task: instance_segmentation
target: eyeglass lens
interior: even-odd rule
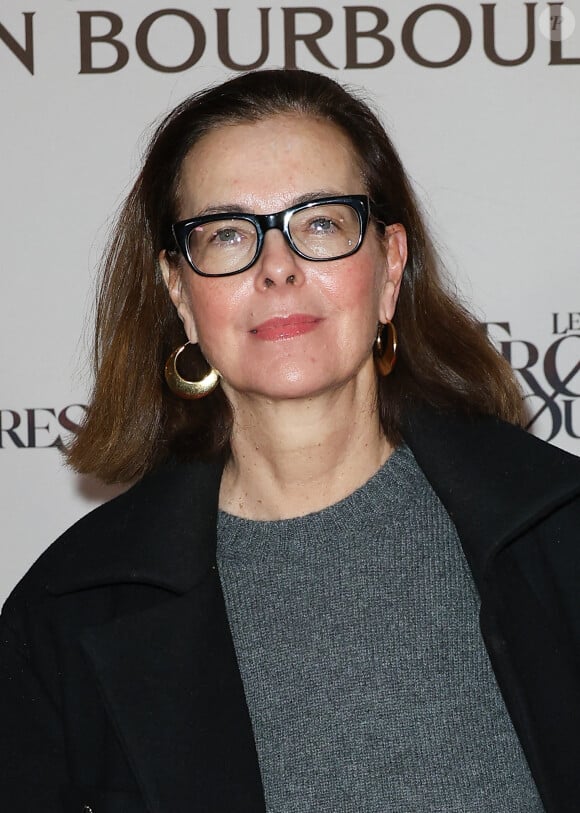
[[[291,247],[307,258],[314,260],[337,259],[351,253],[359,242],[361,231],[359,216],[354,208],[347,204],[325,203],[298,210],[291,215],[288,225],[288,231]],[[233,218],[214,220],[194,227],[190,233],[188,246],[191,259],[196,267],[204,274],[215,275],[234,273],[255,261],[258,242],[258,234],[255,224],[242,218]]]

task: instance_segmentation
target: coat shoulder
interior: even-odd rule
[[[3,608],[3,616],[20,607],[44,601],[47,597],[98,587],[132,583],[153,585],[178,593],[183,592],[207,571],[215,529],[221,467],[220,463],[178,463],[171,461],[147,475],[123,493],[93,510],[78,520],[44,551],[12,591]]]
[[[456,526],[478,585],[496,554],[531,528],[542,527],[544,521],[570,504],[570,513],[574,514],[580,501],[580,459],[531,435],[519,428],[493,417],[469,416],[418,408],[407,415],[404,437]]]
[[[80,518],[44,550],[14,587],[8,596],[2,609],[3,616],[25,606],[42,602],[49,592],[49,584],[54,574],[60,572],[62,567],[74,554],[79,545],[84,547],[89,539],[109,538],[123,522],[123,518],[128,514],[135,495],[130,492],[139,492],[140,482],[127,491],[98,506]]]

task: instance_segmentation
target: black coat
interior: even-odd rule
[[[256,752],[215,564],[216,516],[221,467],[205,464],[169,464],[76,524],[42,555],[5,603],[0,625],[0,809],[16,813],[70,811],[102,813],[258,813],[265,810]],[[481,630],[499,683],[548,813],[572,813],[580,808],[580,460],[490,418],[473,421],[426,413],[416,415],[405,431],[406,440],[455,523],[481,595]]]

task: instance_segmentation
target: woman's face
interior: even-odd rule
[[[267,230],[261,255],[253,266],[239,275],[216,278],[200,277],[182,259],[178,268],[167,263],[163,254],[160,259],[169,291],[191,342],[198,342],[207,361],[222,373],[224,390],[233,402],[243,394],[279,399],[306,397],[335,389],[372,370],[372,347],[378,323],[392,319],[405,260],[405,234],[402,226],[389,227],[386,237],[379,237],[371,222],[362,245],[356,254],[336,261],[311,262],[294,254],[278,229]],[[289,115],[280,115],[257,122],[220,127],[199,141],[185,159],[181,176],[179,210],[180,220],[213,211],[235,210],[266,215],[285,209],[307,196],[363,194],[367,191],[350,142],[343,132],[325,121]]]

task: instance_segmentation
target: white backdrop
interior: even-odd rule
[[[52,0],[3,0],[0,12],[1,149],[0,154],[1,297],[0,492],[2,496],[2,535],[0,545],[0,602],[45,547],[75,519],[115,492],[67,471],[55,444],[82,412],[90,387],[87,362],[90,315],[96,264],[112,216],[133,179],[151,122],[193,91],[257,61],[264,67],[294,66],[317,70],[361,89],[379,107],[419,193],[448,266],[465,295],[519,373],[537,418],[530,429],[561,447],[580,454],[580,194],[580,0],[560,4],[459,0],[446,4],[423,4],[415,0],[372,0],[365,6],[319,0],[311,6],[292,0],[260,6],[245,0],[220,5],[221,11],[200,0],[173,0],[170,8],[158,0]]]

